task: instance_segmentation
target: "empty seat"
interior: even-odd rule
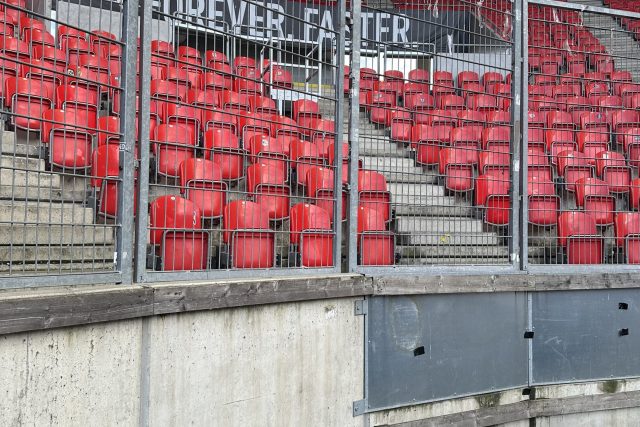
[[[510,181],[500,176],[489,174],[479,175],[476,181],[475,201],[475,205],[479,207],[483,207],[484,222],[490,225],[501,226],[509,225],[510,201],[509,193],[510,185]]]
[[[440,150],[448,145],[451,136],[451,126],[446,126],[414,125],[412,131],[411,146],[416,148],[416,163],[426,165],[438,164],[440,157]]]
[[[224,110],[210,109],[205,110],[201,110],[201,122],[202,130],[206,132],[211,129],[229,129],[233,134],[238,134],[238,115],[234,112]]]
[[[233,90],[233,81],[218,73],[212,72],[207,72],[202,75],[200,79],[200,84],[201,88],[207,90],[211,93],[215,93],[217,97],[217,91],[228,90]]]
[[[232,268],[272,268],[275,260],[275,236],[273,231],[269,229],[269,216],[262,206],[255,202],[236,200],[228,203],[224,208],[223,223],[223,242],[227,245],[230,258],[230,264]]]
[[[480,173],[490,175],[498,176],[502,175],[508,178],[511,159],[509,152],[502,152],[482,151],[479,155],[478,169]]]
[[[566,191],[574,192],[576,182],[582,178],[589,178],[593,177],[593,166],[589,164],[585,155],[581,152],[570,150],[566,150],[559,153],[557,157],[557,167],[558,175],[564,179]]]
[[[313,203],[327,211],[332,222],[333,217],[335,194],[334,171],[328,168],[317,166],[313,166],[308,169],[305,179],[306,196],[312,199]],[[341,190],[342,198],[342,220],[346,219],[346,193]]]
[[[256,60],[253,58],[248,57],[244,56],[238,56],[234,58],[233,63],[234,69],[236,73],[243,69],[252,69],[250,68],[256,69]]]
[[[221,167],[210,160],[199,158],[190,158],[182,162],[179,167],[180,189],[181,194],[196,205],[200,211],[202,218],[209,219],[221,218],[223,214],[223,208],[226,203],[226,196],[227,184],[223,180]]]
[[[218,63],[229,64],[228,58],[224,53],[213,50],[207,50],[205,53],[205,65],[208,67],[212,67],[213,64]]]
[[[204,157],[211,160],[220,167],[223,180],[237,180],[244,177],[244,159],[246,151],[241,148],[239,140],[232,130],[225,128],[214,128],[206,131],[204,134],[203,144],[206,151]]]
[[[249,113],[251,112],[242,114],[239,118],[239,134],[241,137],[244,145],[246,146],[254,135],[265,135],[270,136],[273,119],[272,114],[262,113]]]
[[[634,110],[619,110],[617,111],[612,111],[610,116],[611,118],[611,129],[615,136],[617,143],[622,143],[624,132],[628,129],[640,126],[640,113]]]
[[[260,78],[260,73],[257,69],[248,67],[246,68],[242,68],[237,71],[237,75],[234,81],[234,90],[239,93],[245,93],[253,95],[258,94],[262,94],[262,84]]]
[[[506,126],[498,126],[484,129],[482,133],[482,146],[483,150],[496,151],[508,153],[510,151],[511,131],[510,127]]]
[[[268,88],[267,93],[272,88],[277,89],[279,88],[284,89],[293,89],[293,78],[291,73],[282,67],[278,66],[272,65],[269,69],[264,75],[263,79],[266,84],[272,85]]]
[[[627,165],[626,160],[622,154],[614,151],[602,151],[597,153],[595,163],[597,176],[607,183],[610,192],[615,193],[628,193],[631,184],[632,174],[631,167]]]
[[[160,196],[150,204],[149,214],[150,244],[157,246],[162,260],[162,269],[167,271],[180,270],[201,270],[207,268],[209,261],[209,236],[207,232],[201,230],[201,216],[198,207],[192,202],[181,197],[172,195]]]
[[[245,93],[239,93],[232,91],[226,90],[221,93],[221,101],[220,103],[223,109],[227,110],[227,111],[240,113],[241,112],[249,112],[251,108],[249,101],[249,96]]]
[[[557,156],[560,151],[571,150],[575,150],[576,148],[575,135],[573,131],[569,130],[548,130],[545,132],[546,152],[550,154],[553,164],[557,164]]]
[[[371,103],[370,116],[370,122],[386,126],[388,116],[390,113],[392,107],[395,107],[396,103],[396,96],[393,94],[382,92],[373,92]]]
[[[268,97],[256,95],[249,98],[250,107],[253,112],[258,113],[277,114],[278,112],[276,105],[274,100]]]
[[[272,164],[257,163],[247,167],[247,191],[252,195],[254,202],[258,203],[267,214],[270,220],[280,220],[289,217],[289,201],[290,191],[289,187],[286,183],[286,173],[284,168],[276,166]]]
[[[395,109],[390,112],[389,118],[390,124],[390,136],[392,141],[405,142],[411,142],[411,131],[413,123],[411,112],[409,110],[399,109]]]
[[[491,111],[486,114],[487,122],[487,126],[491,127],[502,126],[509,126],[511,122],[511,114],[506,111]]]
[[[294,181],[297,185],[306,185],[306,177],[308,170],[314,166],[322,166],[324,163],[323,154],[319,151],[319,147],[315,144],[307,141],[302,141],[298,139],[294,139],[290,144],[290,167],[293,173],[295,170],[296,177]]]
[[[414,69],[409,72],[408,77],[409,81],[428,83],[430,81],[429,78],[429,71],[425,69]]]
[[[572,116],[570,113],[562,111],[549,111],[546,116],[547,128],[554,129],[569,129],[573,130],[575,127],[574,121]]]
[[[620,212],[616,214],[614,224],[617,248],[624,250],[624,259],[626,263],[633,264],[640,264],[640,213],[636,212]]]
[[[477,111],[490,111],[498,109],[497,100],[494,95],[478,94],[476,95],[470,95],[467,97],[466,104],[468,108]]]
[[[155,157],[155,172],[160,175],[175,178],[179,177],[179,165],[184,161],[195,157],[196,152],[197,140],[190,127],[183,124],[161,124],[156,127],[152,146]]]
[[[451,148],[447,147],[440,151],[439,171],[440,175],[444,177],[445,187],[449,190],[459,192],[465,192],[473,190],[474,186],[474,179],[473,164],[477,162],[477,151],[461,148]]]
[[[376,171],[368,170],[359,170],[358,175],[358,184],[359,206],[365,206],[372,209],[377,210],[382,213],[385,223],[391,219],[391,194],[388,189],[386,179],[384,175]]]
[[[181,105],[173,103],[167,103],[161,118],[164,124],[181,124],[188,127],[191,131],[191,133],[197,140],[201,126],[200,121],[201,119],[200,110],[194,107],[186,105]]]
[[[18,77],[11,77],[5,80],[4,94],[5,98],[5,106],[11,111],[11,115],[10,119],[13,125],[19,128],[29,130],[36,130],[40,129],[41,118],[44,111],[53,107],[54,96],[53,85],[37,80]]]
[[[609,189],[607,183],[599,179],[595,178],[584,177],[577,180],[575,184],[576,188],[576,206],[592,216],[598,226],[605,226],[613,224],[615,208],[615,198],[610,195]]]
[[[318,206],[307,203],[299,203],[292,207],[290,213],[290,242],[294,249],[294,253],[299,257],[300,265],[306,267],[328,267],[333,265],[333,247],[334,235],[331,225],[331,220],[329,212]]]
[[[559,215],[558,222],[558,244],[566,250],[568,264],[598,264],[602,263],[603,253],[603,239],[597,232],[597,227],[594,219],[588,214],[584,212],[564,212]]]
[[[394,264],[395,258],[395,250],[394,235],[386,230],[386,224],[382,213],[374,209],[369,208],[361,205],[358,209],[358,239],[357,244],[359,252],[359,265],[390,265]]]
[[[100,146],[93,151],[91,163],[91,186],[98,192],[97,197],[97,213],[107,218],[116,218],[117,216],[119,175],[120,171],[119,164],[119,158],[120,154],[118,145],[110,145],[106,144]],[[136,193],[134,190],[134,215],[136,211]]]
[[[461,96],[448,94],[443,96],[438,97],[437,101],[438,105],[438,108],[446,110],[462,110],[466,109],[465,102],[464,98]]]
[[[551,180],[537,175],[529,176],[527,189],[528,199],[528,207],[529,211],[528,219],[529,223],[538,226],[552,226],[557,223],[558,213],[560,206],[560,198],[555,192],[555,186]]]
[[[280,169],[286,177],[288,170],[288,157],[289,147],[285,145],[285,140],[281,138],[276,138],[265,135],[254,135],[244,144],[247,148],[250,162],[255,164],[258,163],[270,165]]]
[[[457,84],[458,88],[462,88],[463,85],[469,83],[475,83],[479,84],[481,82],[477,73],[472,71],[463,71],[457,74]]]

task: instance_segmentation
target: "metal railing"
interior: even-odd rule
[[[3,115],[0,169],[0,288],[57,284],[210,279],[349,271],[370,274],[481,274],[537,272],[618,272],[637,268],[640,257],[640,182],[638,177],[640,126],[640,71],[635,30],[639,13],[543,0],[469,3],[464,1],[446,6],[393,2],[393,8],[372,8],[358,0],[331,4],[287,2],[277,6],[246,2],[251,13],[231,22],[228,10],[152,10],[150,4],[127,0],[104,9],[57,1],[51,14],[32,13],[19,1],[0,2],[5,26],[1,36]]]

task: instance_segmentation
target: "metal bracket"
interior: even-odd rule
[[[524,339],[533,339],[534,337],[534,331],[525,331],[524,334]]]
[[[362,315],[366,315],[368,312],[368,301],[365,299],[361,300],[356,300],[355,302],[355,306],[354,315],[358,316]]]
[[[358,400],[353,402],[353,415],[354,417],[359,416],[364,414],[367,405],[366,403],[366,399],[361,399],[363,400]]]

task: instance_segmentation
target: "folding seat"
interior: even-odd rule
[[[218,91],[212,90],[189,89],[186,94],[185,102],[196,107],[202,110],[205,109],[213,109],[219,107],[219,97],[220,93]]]
[[[31,56],[28,43],[12,37],[5,36],[0,38],[0,51],[3,58],[8,59],[16,59],[22,62],[27,62],[30,60]]]
[[[528,194],[528,223],[538,226],[552,226],[557,224],[558,213],[560,206],[560,197],[555,194],[555,186],[551,180],[537,175],[528,176],[527,196]]]
[[[229,90],[233,90],[233,77],[234,75],[231,66],[228,64],[220,62],[215,62],[210,65],[214,73],[220,75],[224,80],[224,87]]]
[[[540,64],[542,74],[550,75],[554,76],[558,74],[559,70],[562,65],[563,61],[562,54],[558,53],[548,54],[541,57]]]
[[[379,92],[373,92],[373,95],[371,103],[370,117],[370,121],[377,124],[384,125],[388,122],[387,117],[390,113],[391,109],[396,106],[396,99],[395,95],[389,93]]]
[[[580,84],[561,84],[563,85],[554,86],[552,90],[552,95],[555,99],[559,100],[573,97],[577,96],[581,96],[581,88]]]
[[[575,192],[577,181],[582,178],[589,178],[593,177],[593,166],[589,164],[585,155],[577,151],[566,150],[559,152],[557,159],[557,170],[558,176],[563,177],[566,190],[570,192]]]
[[[252,195],[253,201],[261,206],[263,210],[267,213],[270,220],[281,220],[289,217],[289,203],[290,191],[289,187],[286,183],[286,175],[284,167],[280,167],[272,164],[268,164],[260,162],[252,165],[247,168],[247,191]]]
[[[37,46],[48,46],[54,48],[56,48],[55,39],[50,33],[45,30],[31,29],[25,31],[23,36],[23,40],[27,43],[33,53],[33,48]],[[0,17],[1,20],[1,14]],[[66,57],[65,60],[66,63]]]
[[[275,233],[269,229],[269,215],[262,205],[249,201],[236,200],[227,204],[224,209],[223,224],[223,241],[227,246],[232,268],[272,268],[275,260]]]
[[[486,123],[488,127],[505,126],[509,126],[511,122],[511,114],[506,111],[491,111],[487,113],[486,118],[487,118]]]
[[[61,84],[66,76],[66,64],[61,64],[53,65],[40,60],[33,59],[28,63],[21,65],[19,73],[21,77],[39,81],[49,84],[52,88]],[[11,71],[7,69],[9,72],[9,77]]]
[[[291,73],[282,67],[274,65],[265,73],[263,79],[263,81],[271,86],[266,88],[268,93],[271,88],[289,89],[293,89],[293,78]]]
[[[614,151],[602,151],[597,153],[595,162],[596,168],[596,175],[607,183],[610,192],[615,193],[628,193],[631,184],[632,174],[631,167],[627,165],[626,160],[622,154]]]
[[[183,124],[161,124],[156,127],[152,147],[154,153],[156,158],[155,163],[155,172],[160,175],[172,178],[178,178],[178,168],[181,162],[195,157],[197,142],[196,136],[192,132],[192,128]]]
[[[501,73],[497,72],[485,72],[482,77],[482,83],[485,87],[486,88],[491,84],[499,83],[503,83],[504,79]]]
[[[584,153],[590,165],[595,165],[596,161],[596,156],[599,152],[609,150],[609,134],[600,130],[590,131],[581,131],[577,133],[577,137],[578,151]]]
[[[546,121],[546,113],[537,111],[528,111],[528,124],[529,128],[544,128]]]
[[[347,186],[349,179],[349,169],[350,149],[348,143],[342,143],[342,185]],[[328,160],[327,164],[335,170],[335,162],[336,158],[335,147],[335,143],[328,146],[326,156]],[[361,168],[361,161],[359,161],[359,168]],[[342,207],[346,209],[346,205]],[[343,189],[343,191],[349,191],[344,189]]]
[[[582,87],[584,72],[569,72],[561,75],[559,81],[560,85],[578,85]],[[581,92],[577,97],[582,95]],[[579,91],[582,92],[582,90]]]
[[[481,111],[485,112],[498,109],[497,100],[494,96],[490,95],[480,94],[475,95],[469,95],[466,100],[466,104],[469,109],[477,111]]]
[[[429,71],[425,69],[412,69],[408,74],[408,78],[409,82],[429,83],[430,79],[429,75]]]
[[[316,205],[305,203],[299,203],[292,207],[290,213],[290,243],[294,249],[294,253],[299,257],[300,265],[306,267],[328,267],[333,265],[333,246],[334,236],[331,224],[331,219],[328,212],[324,209]]]
[[[509,174],[510,162],[511,160],[510,153],[506,152],[498,152],[484,151],[479,154],[478,170],[481,174],[506,177],[508,180]]]
[[[236,135],[239,133],[238,116],[237,112],[225,110],[211,109],[207,109],[205,110],[201,110],[201,121],[202,131],[205,132],[211,129],[227,129]]]
[[[228,111],[239,113],[242,112],[249,112],[251,109],[249,101],[249,95],[245,93],[239,93],[232,91],[225,90],[221,94],[221,102],[222,108]]]
[[[390,136],[392,141],[407,142],[411,142],[411,130],[413,125],[413,121],[411,113],[409,110],[399,109],[395,109],[390,112],[389,121],[390,119]]]
[[[374,82],[378,81],[378,76],[375,70],[370,68],[361,68],[360,71],[361,86],[360,87],[361,92],[372,91],[374,86]]]
[[[176,56],[178,57],[198,59],[201,60],[202,58],[200,52],[195,48],[188,46],[179,46],[176,51]]]
[[[398,90],[397,92],[398,84],[396,83],[402,83],[400,90],[401,93],[402,89],[404,85],[404,81],[400,82],[398,81],[394,82],[384,81],[375,81],[374,84],[373,92],[379,92],[392,95],[394,96],[394,99],[396,99],[398,95]]]
[[[622,96],[621,91],[621,87],[625,84],[633,82],[632,76],[630,72],[625,70],[620,70],[618,71],[613,71],[611,74],[610,79],[612,83],[612,91],[614,95]]]
[[[273,119],[272,114],[262,113],[252,113],[250,112],[240,115],[239,120],[239,133],[245,147],[246,147],[253,136],[258,135],[263,135],[270,136]]]
[[[594,218],[587,213],[576,211],[562,212],[558,218],[558,244],[566,250],[568,264],[598,264],[602,263],[603,253],[603,239],[597,232],[597,227]]]
[[[239,140],[232,130],[225,128],[215,128],[207,130],[204,134],[203,143],[205,150],[205,158],[209,159],[219,166],[221,170],[223,179],[232,181],[240,179],[244,176],[244,160],[246,151],[241,148]]]
[[[323,153],[320,152],[319,147],[315,144],[310,142],[298,140],[293,140],[290,144],[290,166],[291,170],[296,172],[296,178],[294,181],[297,185],[302,186],[306,185],[306,177],[307,173],[311,167],[324,165]]]
[[[312,199],[311,202],[322,208],[329,213],[330,220],[333,221],[333,215],[335,194],[334,187],[334,173],[331,169],[319,166],[311,166],[306,173],[305,182],[306,197]],[[342,220],[346,219],[346,193],[341,188],[342,200]]]
[[[171,103],[167,103],[162,114],[162,121],[166,124],[181,124],[188,127],[197,141],[201,125],[201,119],[200,110],[194,107],[186,105],[182,105]]]
[[[100,146],[110,144],[118,144],[120,141],[120,120],[118,116],[103,116],[97,119],[97,145]],[[136,133],[137,135],[137,128]]]
[[[594,112],[592,111],[588,112],[582,111],[580,114],[580,119],[579,123],[581,129],[596,132],[609,133],[609,123],[605,114],[601,112]]]
[[[285,178],[288,171],[288,153],[289,147],[285,145],[285,140],[272,137],[265,135],[254,135],[246,142],[245,147],[247,148],[250,162],[256,164],[263,164],[275,167],[283,171]]]
[[[557,80],[556,73],[552,74],[554,75],[548,75],[536,74],[534,77],[534,84],[536,85],[547,86],[554,86],[557,84]],[[549,90],[553,90],[550,87]]]
[[[611,196],[606,182],[596,178],[591,178],[585,177],[577,180],[575,184],[576,192],[576,206],[580,208],[593,217],[597,225],[602,226],[607,226],[613,224],[615,208],[615,198]]]
[[[592,106],[589,101],[586,97],[573,97],[565,99],[566,111],[572,115],[574,122],[579,123],[580,115],[584,112],[589,112],[593,110]]]
[[[173,83],[180,88],[181,92],[186,94],[187,91],[192,88],[196,88],[200,87],[199,75],[192,73],[185,69],[173,67],[167,67],[165,80]]]
[[[91,166],[92,146],[92,141],[96,126],[95,116],[72,110],[49,109],[43,112],[41,126],[41,141],[48,149],[49,161],[51,165],[61,168],[76,170],[86,170]]]
[[[608,115],[610,115],[611,112],[622,108],[623,104],[621,97],[612,95],[604,95],[602,96],[598,96],[591,98],[593,105],[597,106],[598,110]]]
[[[551,97],[553,91],[554,85],[541,85],[537,84],[533,85],[529,84],[528,87],[528,93],[529,97]]]
[[[98,54],[102,52],[104,47],[111,45],[116,45],[117,40],[117,36],[114,34],[106,31],[98,30],[94,30],[89,33],[89,41],[93,48],[94,53]]]
[[[464,84],[469,83],[475,83],[479,84],[481,82],[477,73],[472,71],[464,71],[457,74],[457,84],[458,88],[462,88]]]
[[[401,94],[404,86],[404,76],[402,72],[397,70],[388,70],[384,72],[384,81],[390,83],[391,87],[397,96]]]
[[[391,194],[388,188],[386,178],[382,173],[372,170],[359,170],[358,175],[358,184],[359,206],[363,206],[378,211],[382,214],[384,222],[388,222],[391,218]]]
[[[112,61],[107,57],[94,55],[82,54],[72,61],[77,60],[77,64],[71,63],[68,65],[72,66],[76,65],[85,69],[92,71],[98,75],[100,83],[111,82],[111,76],[119,76],[120,74],[121,65],[119,61]],[[88,82],[77,83],[79,85],[93,87],[98,86]],[[108,88],[103,88],[99,86],[94,90],[103,92],[107,92]],[[83,77],[88,78],[88,76],[84,76],[76,70],[75,75],[78,77]]]
[[[460,89],[460,93],[467,99],[468,97],[473,95],[484,94],[485,90],[484,86],[478,83],[472,82],[465,82]]]
[[[615,136],[617,144],[621,144],[623,139],[624,133],[626,130],[631,128],[640,127],[640,113],[634,110],[618,110],[616,111],[612,111],[610,116],[611,120],[611,129]]]
[[[100,101],[96,92],[90,89],[84,87],[72,85],[61,85],[56,88],[56,104],[58,109],[72,109],[85,111],[96,115],[99,109]]]
[[[316,101],[308,100],[297,100],[292,103],[292,115],[294,120],[302,127],[302,131],[305,135],[310,136],[312,132],[314,123],[322,117],[320,113],[318,104]]]
[[[207,232],[201,230],[201,215],[197,206],[192,202],[181,197],[172,195],[167,195],[159,197],[151,203],[149,213],[150,243],[158,247],[162,262],[162,269],[166,271],[183,270],[199,270],[206,269],[209,262],[208,258],[209,236]]]
[[[4,37],[8,36],[10,37],[14,37],[17,30],[19,26],[15,21],[11,15],[11,12],[8,13],[4,10],[0,10],[0,25],[3,25],[0,29],[0,34]]]
[[[249,100],[250,106],[252,111],[256,113],[263,113],[275,115],[278,111],[274,100],[270,98],[265,96],[256,95],[250,97]]]
[[[313,122],[311,138],[312,142],[316,144],[320,153],[325,153],[328,146],[334,142],[335,136],[335,122],[332,120],[321,119],[317,119]]]
[[[462,96],[454,95],[449,94],[449,95],[442,96],[437,99],[437,105],[439,109],[448,110],[462,110],[466,109],[465,102],[464,98]]]
[[[163,111],[166,104],[171,103],[180,103],[186,101],[186,92],[185,87],[176,85],[175,83],[164,80],[151,80],[150,87],[151,103],[157,111]]]
[[[297,123],[292,119],[288,117],[284,116],[274,116],[274,120],[271,127],[271,135],[276,137],[283,136],[301,138],[302,134],[301,130]]]
[[[624,106],[628,108],[631,107],[630,102],[632,98],[640,93],[640,84],[631,82],[624,83],[618,83],[614,83],[614,95],[618,95],[622,98]],[[617,88],[617,94],[615,91]]]
[[[429,165],[438,164],[440,157],[440,150],[448,145],[451,135],[452,126],[442,126],[414,125],[412,131],[411,146],[416,148],[416,164]]]
[[[511,130],[509,126],[499,126],[484,129],[482,132],[482,149],[494,152],[503,152],[508,153],[510,152]]]
[[[529,127],[528,130],[528,147],[538,149],[545,153],[546,146],[545,143],[545,131],[543,128]]]
[[[63,40],[62,44],[60,45],[61,49],[66,53],[67,60],[70,64],[77,63],[80,55],[87,54],[92,54],[92,47],[89,42],[85,39],[77,38],[71,38],[71,37]]]
[[[545,132],[546,152],[551,155],[552,163],[557,164],[556,159],[559,152],[565,150],[576,150],[577,148],[575,140],[575,135],[573,131],[561,129],[562,130],[546,130]]]
[[[445,187],[446,189],[457,192],[465,192],[473,190],[474,186],[474,177],[473,164],[477,162],[477,152],[469,149],[455,147],[451,148],[448,147],[440,150],[439,174],[444,177]]]
[[[455,95],[456,91],[452,85],[432,85],[432,93],[435,99],[438,99],[444,96],[449,95]],[[428,92],[428,84],[421,84],[426,86],[425,93]],[[407,85],[405,84],[405,90]]]
[[[510,84],[503,83],[497,82],[487,84],[486,89],[486,94],[497,95],[508,98],[511,94],[511,88]]]
[[[541,112],[546,111],[554,111],[559,110],[559,105],[554,99],[550,97],[535,96],[533,97],[529,97],[529,111],[537,111]]]
[[[478,207],[483,207],[484,222],[490,225],[499,226],[505,226],[509,224],[510,202],[509,191],[510,183],[508,179],[503,179],[494,175],[479,175],[476,181],[475,204]]]
[[[404,107],[413,111],[421,111],[430,110],[435,108],[435,102],[433,97],[427,93],[409,93],[405,92],[404,101]]]
[[[626,131],[623,137],[623,150],[626,155],[628,159],[629,165],[635,168],[640,168],[640,128],[631,128]]]
[[[640,264],[640,213],[636,212],[620,212],[616,214],[614,224],[617,248],[624,251],[624,256],[625,263],[632,264]]]
[[[207,50],[205,53],[205,65],[208,67],[212,67],[213,64],[218,63],[229,64],[227,57],[224,53],[213,50]]]
[[[562,111],[549,111],[546,116],[547,128],[550,129],[567,129],[574,130],[575,126],[572,115],[569,113]]]
[[[404,108],[411,108],[407,104],[407,98],[416,95],[425,94],[429,93],[429,83],[408,82],[404,84],[403,89],[402,96],[404,100]],[[455,93],[455,91],[451,90],[447,93]]]
[[[393,233],[386,231],[386,225],[382,213],[376,210],[361,205],[358,209],[358,241],[357,243],[360,265],[393,265],[395,260],[395,241]]]
[[[570,73],[582,74],[586,72],[587,68],[586,58],[585,58],[584,54],[578,53],[573,53],[568,55],[566,60],[567,66],[567,71]]]
[[[414,124],[430,124],[433,126],[455,126],[458,121],[458,114],[462,113],[464,112],[452,110],[433,110],[428,112],[420,113],[416,112],[414,115]],[[466,124],[471,125],[470,122]]]
[[[448,86],[453,87],[454,83],[453,76],[451,72],[447,71],[435,71],[433,77],[434,83],[435,85]]]
[[[151,51],[151,63],[161,64],[168,66],[174,66],[175,62],[175,52],[172,44],[168,42],[159,40],[152,40],[150,45]]]
[[[15,127],[27,130],[39,130],[42,115],[45,110],[52,108],[54,97],[53,85],[49,83],[20,77],[11,77],[5,80],[4,93],[4,99],[5,105],[11,112],[10,120]]]
[[[615,72],[615,66],[613,58],[609,57],[596,57],[595,62],[595,68],[596,72],[603,73],[609,77],[614,70]],[[594,56],[591,56],[592,62],[594,62]]]
[[[108,218],[117,218],[117,207],[119,176],[120,171],[119,164],[119,160],[120,150],[118,145],[112,144],[107,144],[99,146],[93,151],[91,163],[91,186],[97,192],[97,213],[102,216]],[[136,211],[137,199],[134,191],[134,215]]]
[[[257,69],[253,68],[242,68],[236,72],[237,74],[234,80],[234,90],[239,93],[244,93],[252,95],[262,95],[262,83],[260,79],[260,73]]]
[[[585,96],[588,98],[592,98],[601,96],[610,95],[609,90],[609,84],[605,81],[593,81],[586,83],[585,88]]]

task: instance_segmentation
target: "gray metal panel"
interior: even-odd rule
[[[368,355],[366,363],[367,387],[367,411],[374,410],[522,386],[527,385],[527,343],[524,338],[527,316],[527,302],[525,293],[498,293],[494,294],[424,295],[409,297],[370,298],[367,315],[368,341]]]
[[[640,328],[640,290],[636,289],[602,291],[543,292],[533,294],[533,324],[535,332],[533,343],[533,364],[532,383],[536,384],[580,381],[635,376],[640,375]],[[629,335],[620,335],[620,330],[628,328]],[[627,304],[627,309],[619,308],[620,303]]]

